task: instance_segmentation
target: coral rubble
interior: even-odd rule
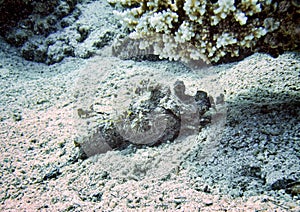
[[[255,52],[267,52],[274,56],[278,55],[285,50],[295,50],[299,49],[299,34],[300,30],[299,5],[297,1],[261,0],[219,0],[215,1],[197,0],[108,0],[108,2],[116,7],[115,14],[119,17],[121,21],[130,31],[130,38],[138,40],[140,49],[153,49],[153,54],[158,55],[162,58],[168,58],[172,60],[176,60],[180,59],[184,61],[197,60],[201,59],[207,63],[213,63],[227,62],[240,59]],[[127,51],[131,51],[129,46]]]

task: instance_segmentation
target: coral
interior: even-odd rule
[[[259,51],[268,52],[274,55],[278,54],[281,49],[286,50],[292,50],[299,49],[299,20],[298,16],[299,10],[299,1],[259,0],[220,0],[216,1],[196,0],[112,0],[107,1],[116,8],[115,14],[120,18],[121,23],[129,29],[130,33],[129,37],[138,41],[141,50],[153,49],[153,54],[158,55],[162,58],[167,58],[171,60],[180,60],[187,61],[200,59],[208,63],[217,63],[230,61],[243,58],[244,56]],[[121,44],[117,44],[117,46],[123,45],[120,39]],[[131,51],[130,46],[127,51]]]

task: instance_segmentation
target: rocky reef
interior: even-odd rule
[[[119,27],[112,15],[112,10],[107,2],[83,0],[53,0],[49,1],[43,0],[30,1],[20,0],[14,1],[8,0],[6,1],[0,1],[0,35],[4,40],[15,48],[19,55],[27,60],[32,61],[49,64],[53,64],[61,61],[67,57],[88,58],[95,54],[100,49],[109,43],[113,39],[115,28]],[[90,17],[81,16],[83,10],[89,11]]]
[[[4,1],[0,6],[0,12],[3,14],[0,21],[1,24],[0,29],[0,35],[10,44],[18,48],[21,54],[21,56],[28,60],[39,62],[44,62],[50,64],[58,62],[63,58],[56,52],[51,51],[50,46],[57,42],[58,39],[50,39],[50,35],[68,26],[68,22],[74,22],[80,14],[80,11],[74,6],[77,4],[77,0],[52,0],[50,1],[39,0],[35,1]],[[73,54],[72,49],[65,47],[64,51],[59,51],[70,56]]]
[[[0,20],[0,26],[1,34],[2,34],[7,30],[14,26],[17,26],[18,22],[22,19],[24,19],[28,18],[31,14],[36,13],[46,16],[53,12],[54,12],[55,7],[58,6],[59,2],[58,0],[53,0],[49,1],[39,0],[34,1],[28,0],[1,0],[0,3],[0,9],[1,13]]]
[[[167,58],[171,60],[181,60],[185,61],[196,60],[202,60],[209,64],[213,64],[238,60],[256,52],[266,52],[276,57],[284,51],[291,50],[299,50],[300,38],[300,6],[299,1],[293,0],[286,0],[282,1],[276,0],[212,0],[208,1],[204,0],[118,0],[108,0],[116,9],[115,14],[119,17],[121,22],[130,32],[129,38],[135,40],[137,44],[126,46],[128,52],[134,52],[138,49],[158,55],[162,58]],[[115,52],[118,52],[121,47],[124,52],[123,41],[121,38],[115,45]],[[129,43],[126,39],[124,43]]]

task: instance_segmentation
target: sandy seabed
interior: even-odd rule
[[[275,59],[265,54],[255,54],[239,62],[221,65],[195,68],[178,62],[162,61],[142,61],[122,60],[112,56],[110,46],[95,50],[96,56],[88,59],[66,58],[60,63],[49,65],[26,61],[20,57],[17,50],[0,39],[0,184],[0,211],[214,211],[300,211],[300,196],[298,187],[289,187],[291,182],[300,183],[300,54],[293,52],[287,52]],[[111,151],[93,156],[85,160],[78,159],[79,148],[74,145],[75,140],[88,138],[98,119],[86,119],[78,116],[78,109],[91,110],[91,106],[97,106],[96,110],[107,113],[124,111],[131,102],[136,87],[143,81],[160,84],[172,88],[176,80],[182,80],[186,86],[186,94],[193,96],[199,90],[205,91],[215,99],[222,93],[226,99],[222,108],[217,108],[210,124],[204,127],[199,134],[178,137],[174,142],[165,143],[156,147],[136,149],[130,147],[121,151]],[[91,49],[100,33],[119,34],[111,7],[104,1],[83,1],[77,6],[81,11],[80,18],[64,31],[55,32],[57,37],[71,37],[76,34],[77,24],[91,26],[92,34],[76,47],[79,53]]]
[[[94,102],[99,102],[109,110],[117,110],[126,104],[128,98],[125,94],[141,80],[145,79],[171,86],[177,79],[185,81],[187,93],[192,94],[197,90],[204,90],[214,97],[224,92],[227,105],[267,104],[287,103],[294,107],[300,107],[296,103],[300,97],[299,55],[295,53],[286,53],[275,59],[265,54],[256,54],[239,62],[195,70],[176,62],[161,61],[155,62],[147,61],[139,62],[127,60],[123,61],[106,53],[89,59],[66,59],[61,63],[50,66],[25,61],[7,50],[1,52],[0,85],[0,142],[1,153],[0,160],[1,174],[0,205],[1,211],[299,211],[299,194],[293,197],[282,189],[251,194],[238,197],[224,193],[225,181],[211,182],[208,177],[221,171],[214,170],[211,160],[224,157],[225,152],[219,151],[223,138],[234,140],[238,136],[231,132],[240,130],[239,124],[234,124],[229,131],[228,122],[235,120],[239,123],[239,112],[227,112],[222,118],[223,122],[219,122],[206,127],[199,134],[181,138],[172,143],[164,144],[158,147],[140,149],[135,152],[113,151],[91,157],[85,160],[75,160],[79,150],[74,145],[74,139],[84,133],[85,120],[80,119],[76,112],[78,108],[87,108]],[[299,148],[300,136],[299,131],[299,108],[293,120],[282,123],[283,129],[289,129],[293,135],[285,135],[285,131],[271,134],[281,135],[294,144],[295,149]],[[255,114],[242,117],[251,132],[255,132],[258,137],[264,133],[260,129],[260,120],[253,119]],[[276,169],[292,169],[299,173],[299,156],[292,152],[289,160],[295,166]],[[276,160],[276,152],[271,156],[258,159],[270,163]],[[207,169],[199,168],[199,160],[211,165]],[[254,135],[250,133],[246,135],[240,135],[239,140],[245,141]],[[247,149],[238,152],[226,153],[229,155],[240,154]],[[192,155],[196,153],[202,153],[202,157]],[[119,99],[111,98],[118,93]],[[281,150],[274,147],[275,151],[279,154]],[[256,157],[265,157],[259,153]],[[235,160],[241,160],[238,155]],[[228,178],[228,185],[232,179]]]

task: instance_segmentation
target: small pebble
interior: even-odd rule
[[[213,205],[213,201],[210,199],[207,198],[202,200],[204,205],[206,206],[210,206]]]

